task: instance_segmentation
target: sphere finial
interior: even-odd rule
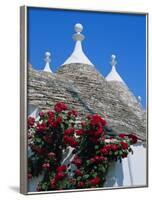
[[[85,37],[82,33],[81,35],[81,33],[83,29],[83,28],[82,24],[78,23],[76,24],[75,24],[74,28],[76,32],[77,33],[73,34],[73,39],[76,41],[83,41]]]
[[[114,54],[112,54],[111,57],[111,62],[110,63],[112,67],[115,67],[117,63],[116,59],[116,55]]]
[[[49,52],[45,52],[45,60],[44,58],[45,62],[50,62],[52,60],[50,59],[51,53]]]
[[[139,96],[137,97],[139,102],[141,102],[141,96]]]
[[[77,34],[78,33],[82,32],[83,28],[83,25],[79,23],[75,24],[74,28]]]

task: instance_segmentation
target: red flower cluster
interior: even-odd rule
[[[59,113],[68,109],[67,105],[61,102],[59,102],[55,104],[54,109],[57,113]]]
[[[123,139],[124,138],[128,135],[122,133],[118,135],[119,137]]]
[[[78,143],[74,137],[70,137],[66,135],[64,135],[64,143],[74,148],[78,146]]]
[[[66,130],[65,129],[64,136],[64,143],[68,145],[69,145],[74,148],[78,146],[78,143],[73,135],[74,135],[75,129],[74,128],[70,128]]]
[[[60,165],[62,166],[58,166],[56,170],[58,172],[62,172],[67,170],[67,169],[66,165]]]
[[[35,122],[35,118],[32,117],[28,117],[28,128],[34,127],[33,126]]]
[[[42,122],[44,123],[38,123],[36,128],[37,128],[38,133],[39,132],[43,132],[46,131],[47,128],[46,123]]]
[[[56,128],[62,121],[62,117],[60,116],[59,115],[56,119],[52,118],[52,117],[48,119],[48,123],[51,127]]]
[[[76,135],[80,136],[84,134],[86,132],[82,129],[77,130],[75,131],[76,133]]]
[[[75,169],[75,175],[78,176],[82,176],[84,174],[80,171],[82,170],[77,169],[76,171]]]
[[[79,156],[76,155],[72,161],[72,164],[74,164],[78,167],[80,167],[82,165],[82,161]]]
[[[42,119],[43,118],[45,114],[42,110],[40,113],[39,111],[39,115]]]
[[[77,117],[78,116],[78,112],[76,110],[72,110],[67,113],[69,115],[67,116],[72,116]]]
[[[133,135],[134,134],[129,134],[128,137],[131,141],[132,145],[133,144],[137,143],[138,139],[137,136]]]
[[[98,185],[101,181],[101,180],[97,175],[96,177],[90,180],[91,185],[94,186]]]
[[[120,142],[122,149],[124,150],[128,149],[128,144],[126,142],[122,141],[123,142]]]
[[[75,129],[73,128],[69,128],[64,131],[64,135],[73,135],[75,131]]]
[[[108,159],[102,156],[96,156],[92,158],[91,157],[90,162],[93,164],[97,163],[96,164],[106,160]]]
[[[90,121],[90,125],[93,126],[100,126],[98,125],[102,126],[105,126],[106,125],[106,121],[102,118],[101,117],[100,115],[95,114],[93,115],[89,115],[88,118]]]
[[[66,174],[65,174],[67,167],[64,165],[60,165],[62,166],[57,167],[56,172],[57,172],[55,176],[55,182],[56,182],[63,179],[64,178]]]
[[[100,152],[104,155],[108,155],[110,151],[114,151],[114,152],[118,150],[119,149],[118,145],[114,144],[107,144],[107,145],[100,149]]]
[[[54,118],[55,114],[53,111],[48,111],[47,113],[49,118]]]
[[[32,146],[31,147],[32,151],[36,152],[37,154],[42,155],[45,153],[45,149],[34,145]]]

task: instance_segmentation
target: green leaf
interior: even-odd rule
[[[85,179],[88,179],[90,175],[88,174],[87,174],[83,176]]]
[[[99,149],[99,146],[97,145],[95,145],[94,149],[95,147],[95,150]]]

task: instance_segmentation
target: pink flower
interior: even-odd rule
[[[46,169],[50,168],[50,164],[48,163],[44,163],[42,166],[43,169]]]
[[[48,158],[51,158],[49,159],[54,158],[55,158],[56,154],[53,152],[49,152],[48,154]]]

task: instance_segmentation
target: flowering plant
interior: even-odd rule
[[[37,120],[31,117],[28,118],[28,140],[31,151],[28,158],[28,178],[31,179],[41,174],[44,176],[37,186],[37,191],[59,190],[64,189],[90,188],[103,187],[106,177],[109,165],[113,161],[121,160],[126,157],[132,150],[130,145],[137,142],[137,137],[132,134],[123,134],[115,135],[109,129],[105,120],[97,114],[87,115],[84,121],[77,122],[78,112],[75,110],[69,110],[66,104],[60,102],[55,104],[54,111],[40,112]],[[68,151],[70,147],[72,154],[72,159],[67,163],[64,162],[64,152]]]

